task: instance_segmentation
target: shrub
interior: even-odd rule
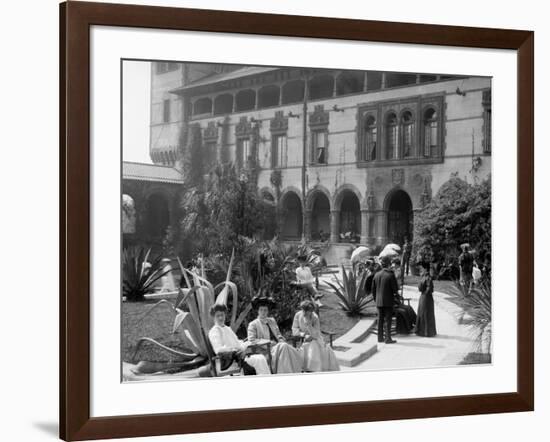
[[[460,244],[468,242],[476,252],[478,257],[488,254],[491,249],[491,184],[490,177],[479,184],[472,185],[457,177],[453,177],[443,184],[433,200],[415,215],[415,222],[413,248],[413,258],[415,262],[426,258],[426,254],[431,255],[437,273],[441,276],[454,277],[457,272],[457,260],[460,253]]]
[[[356,317],[365,314],[369,306],[374,305],[374,300],[372,295],[367,295],[364,289],[365,280],[367,276],[367,272],[362,272],[360,277],[357,273],[354,266],[347,274],[344,267],[341,267],[342,277],[342,283],[334,277],[336,284],[326,282],[334,291],[334,292],[339,299],[338,303],[348,316]]]
[[[145,250],[144,248],[138,247],[130,247],[124,249],[122,262],[123,280],[123,294],[128,301],[140,301],[144,299],[144,295],[152,291],[154,284],[163,276],[172,270],[163,271],[163,266],[161,260],[161,255],[149,260],[151,249]]]

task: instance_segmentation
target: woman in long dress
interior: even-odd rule
[[[340,368],[333,350],[325,343],[321,333],[319,317],[314,313],[315,305],[311,300],[305,300],[300,305],[300,310],[296,314],[293,321],[292,330],[293,335],[302,337],[304,342],[301,348],[304,360],[304,371],[314,372],[327,371],[339,371]]]
[[[419,301],[416,325],[416,335],[427,337],[432,337],[437,334],[434,310],[434,303],[433,294],[434,288],[432,276],[430,274],[430,267],[429,263],[422,263],[423,271],[422,279],[419,284],[418,288],[421,293]]]
[[[277,374],[286,373],[301,373],[303,366],[303,358],[302,353],[287,343],[285,341],[274,318],[269,316],[269,309],[275,305],[271,298],[263,297],[259,297],[253,300],[253,305],[258,311],[258,317],[249,324],[248,329],[248,340],[249,344],[254,344],[263,340],[271,341],[271,358],[272,372]]]
[[[246,350],[247,346],[244,342],[240,341],[231,328],[225,325],[227,307],[223,305],[215,304],[211,309],[210,313],[213,317],[215,325],[209,331],[208,336],[213,349],[216,354],[223,353],[233,353],[235,358],[243,360],[255,370],[256,374],[260,375],[271,374],[266,358],[260,354],[247,355]]]

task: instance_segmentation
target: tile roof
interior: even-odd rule
[[[201,86],[217,83],[253,75],[274,71],[280,69],[276,67],[248,66],[232,71],[213,75],[197,80],[186,85],[173,90],[170,92],[175,92],[195,88]]]
[[[132,180],[157,182],[170,183],[174,183],[178,184],[183,182],[183,177],[180,171],[172,167],[154,164],[131,162],[123,161],[123,179]]]

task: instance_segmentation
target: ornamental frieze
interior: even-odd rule
[[[270,130],[273,132],[286,132],[288,129],[288,117],[285,117],[283,111],[276,111],[275,114],[274,118],[270,120]]]
[[[207,126],[204,130],[203,136],[204,140],[209,141],[217,141],[218,137],[218,125],[213,121],[209,122]]]
[[[324,105],[315,105],[313,113],[310,113],[309,118],[309,126],[325,126],[329,124],[329,112],[324,110]]]
[[[239,137],[250,136],[252,133],[253,129],[252,122],[248,120],[249,119],[245,116],[241,117],[240,118],[239,123],[237,123],[235,130],[236,136]]]

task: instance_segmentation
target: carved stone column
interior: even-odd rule
[[[387,234],[387,213],[384,211],[379,211],[377,214],[377,228],[376,235],[377,241],[379,245],[384,245],[388,241]]]
[[[331,221],[330,226],[330,242],[334,243],[338,243],[339,241],[340,225],[340,210],[332,210],[330,213],[331,216],[330,221]]]
[[[303,215],[303,238],[307,241],[311,241],[311,210],[304,210]]]
[[[361,228],[360,243],[365,246],[368,242],[368,226],[369,216],[370,212],[366,209],[361,209]]]

